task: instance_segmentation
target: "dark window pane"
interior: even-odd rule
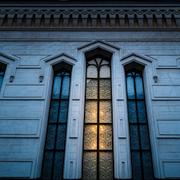
[[[1,88],[3,80],[3,77],[5,77],[0,75],[0,88]]]
[[[44,162],[42,172],[42,177],[44,180],[48,180],[51,179],[52,168],[53,154],[52,152],[45,152],[44,158]]]
[[[140,129],[141,143],[141,148],[144,150],[150,149],[149,138],[148,134],[148,130],[147,125],[140,125]]]
[[[85,123],[97,123],[97,101],[86,101],[85,110]]]
[[[70,77],[68,76],[64,76],[63,79],[62,91],[61,98],[66,99],[70,98],[69,97],[69,92],[70,88],[69,90],[70,84]]]
[[[59,103],[58,101],[52,101],[51,104],[49,118],[49,122],[57,122],[58,113]]]
[[[68,106],[69,104],[67,99],[67,101],[63,100],[61,100],[60,103],[60,107],[59,118],[59,122],[65,123],[66,121],[67,123],[68,113]]]
[[[58,124],[57,138],[56,144],[56,148],[59,149],[64,150],[65,149],[66,135],[66,125],[62,124],[60,124],[59,126]]]
[[[131,77],[131,73],[130,72],[127,76],[127,93],[128,99],[134,99],[135,98],[134,85],[134,80],[132,76]]]
[[[153,175],[151,157],[150,142],[148,130],[148,126],[146,116],[146,111],[144,95],[143,83],[142,72],[143,68],[142,66],[138,64],[133,62],[126,66],[125,69],[129,72],[126,72],[127,87],[128,107],[128,118],[129,122],[130,140],[132,164],[132,173],[133,180],[148,179],[150,180],[153,179]]]
[[[54,99],[58,99],[60,95],[61,80],[61,76],[57,76],[57,74],[54,78],[53,90],[52,97]]]
[[[130,125],[130,137],[131,149],[134,150],[139,150],[140,146],[139,148],[139,141],[138,126],[136,125]]]
[[[142,178],[142,173],[141,162],[140,153],[135,151],[133,151],[132,154],[132,166],[133,180],[141,180]]]
[[[1,88],[4,76],[6,67],[6,65],[0,62],[0,88]]]
[[[110,125],[100,125],[99,128],[99,149],[102,150],[112,150],[112,126]]]
[[[143,165],[144,175],[144,179],[149,180],[154,180],[153,171],[152,163],[151,156],[150,152],[146,151],[148,152],[144,151],[146,152],[142,152],[142,157]]]
[[[143,89],[142,78],[140,75],[141,74],[136,74],[136,79],[135,77],[136,85],[136,93],[137,99],[143,99],[144,97]]]
[[[100,152],[99,157],[100,155],[99,168],[99,175],[101,180],[112,180],[113,178],[113,157],[112,152]]]
[[[97,148],[97,125],[85,125],[84,136],[84,149],[87,150],[96,150]]]
[[[55,141],[56,127],[56,125],[49,124],[48,126],[47,135],[46,145],[46,149],[54,149]]]
[[[87,82],[86,87],[86,98],[89,99],[97,99],[97,80],[87,79],[86,84]]]
[[[144,101],[139,101],[137,102],[138,114],[138,118],[139,122],[143,122],[142,123],[148,122],[146,120],[146,114],[145,105]]]
[[[70,77],[70,73],[68,72],[63,72],[63,75],[68,76]]]
[[[128,101],[128,118],[130,123],[137,123],[136,107],[136,105],[135,101]]]
[[[56,152],[55,155],[54,167],[53,180],[59,180],[63,179],[63,166],[64,156],[64,152]]]
[[[83,163],[83,179],[90,180],[96,180],[97,178],[97,153],[95,152],[84,152]]]
[[[65,152],[66,135],[67,123],[69,96],[70,78],[70,74],[63,69],[63,70],[59,67],[60,65],[56,68],[56,73],[54,77],[54,83],[52,93],[51,105],[50,108],[48,125],[47,129],[47,133],[45,149],[44,161],[43,163],[47,170],[42,170],[42,175],[41,179],[46,179],[50,180],[51,179],[56,180],[63,179],[64,154]],[[50,160],[46,157],[49,152],[51,153],[51,160]],[[53,168],[51,169],[48,165],[48,163]],[[59,72],[57,72],[58,68],[60,68]],[[46,162],[46,158],[49,161],[49,162]],[[48,172],[43,172],[46,171]]]
[[[105,79],[101,80],[100,81],[100,91],[99,89],[100,93],[99,91],[100,95],[100,99],[111,99],[111,83],[110,79],[104,80]]]

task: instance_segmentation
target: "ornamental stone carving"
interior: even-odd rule
[[[175,29],[179,29],[180,19],[180,7],[166,7],[162,8],[154,7],[126,7],[117,5],[117,7],[92,7],[88,6],[78,7],[71,7],[49,6],[37,7],[33,6],[29,7],[28,6],[18,7],[11,7],[5,6],[1,7],[0,12],[0,29],[55,29],[59,30],[74,29],[123,29],[130,29],[161,29],[166,30]]]

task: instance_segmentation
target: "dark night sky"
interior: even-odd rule
[[[80,4],[84,4],[92,2],[93,3],[103,4],[106,3],[114,3],[131,4],[139,4],[137,3],[148,4],[146,3],[151,4],[179,4],[180,6],[180,0],[85,0],[87,1],[79,0],[0,0],[0,3],[14,3],[12,4],[16,3],[27,4],[33,3],[42,4],[48,3],[53,4],[53,3],[60,4],[73,4],[75,3]]]

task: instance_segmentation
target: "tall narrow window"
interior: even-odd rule
[[[126,82],[127,92],[128,114],[129,123],[130,141],[131,154],[132,164],[132,172],[133,180],[150,180],[154,179],[151,153],[151,149],[149,135],[147,118],[145,102],[145,98],[143,84],[143,78],[142,74],[143,70],[143,66],[133,62],[125,67],[126,73]]]
[[[58,179],[63,179],[63,169],[64,163],[65,147],[66,137],[67,123],[68,111],[69,97],[70,89],[71,71],[71,67],[70,67],[66,64],[61,63],[57,66],[54,67],[54,77],[50,108],[48,124],[47,129],[47,134],[44,152],[44,157],[42,171],[42,179],[48,179],[46,180],[53,179],[51,180]]]
[[[87,59],[86,88],[85,116],[84,123],[84,140],[83,163],[83,179],[89,179],[93,180],[100,179],[109,179],[107,180],[113,179],[113,154],[112,131],[112,117],[111,82],[111,57],[107,57],[102,55],[103,51],[99,54],[97,49],[98,52],[90,52],[94,55],[90,56],[86,55]]]
[[[6,65],[0,62],[0,90],[2,85],[2,84],[5,72],[6,69]]]

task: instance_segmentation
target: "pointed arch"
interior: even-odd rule
[[[0,52],[0,62],[7,64],[11,63],[17,60],[18,60],[18,58],[12,55],[10,55]]]
[[[51,65],[55,65],[59,63],[64,62],[71,65],[74,65],[77,61],[76,59],[64,53],[59,54],[51,56],[46,57],[48,58],[43,59],[45,62]]]
[[[7,81],[7,75],[9,75],[9,82],[13,82],[13,81],[15,77],[16,64],[14,63],[17,63],[18,58],[12,55],[7,54],[0,52],[0,90],[4,88],[4,81]]]
[[[146,65],[149,63],[152,63],[153,59],[147,56],[142,55],[135,53],[131,53],[127,55],[123,57],[122,57],[120,61],[121,61],[123,65],[125,65],[130,63],[134,61],[135,62],[145,66]]]
[[[153,177],[151,178],[158,177],[160,172],[159,165],[157,145],[156,137],[154,133],[155,129],[155,124],[152,111],[152,105],[151,96],[152,92],[151,87],[152,82],[156,69],[154,63],[154,59],[148,56],[135,53],[131,53],[121,58],[120,62],[124,68],[124,78],[126,82],[125,92],[126,92],[126,102],[127,114],[127,118],[128,123],[127,124],[129,131],[130,139],[130,143],[129,147],[131,151],[132,169],[132,173],[136,172],[136,162],[133,167],[133,160],[137,157],[133,157],[134,151],[138,152],[139,151],[141,155],[137,155],[141,161],[141,165],[144,163],[143,160],[144,157],[142,157],[143,151],[149,152],[151,158],[147,162],[152,162],[152,166],[146,169],[146,172],[151,171]],[[140,132],[137,133],[138,137],[132,137],[131,138],[131,134],[134,136],[135,132],[131,132],[132,130],[134,126],[132,118],[133,116],[130,111],[130,107],[132,111],[132,105],[127,105],[132,102],[135,106],[134,117],[136,117],[137,123],[137,129],[141,129],[141,120],[143,119],[138,119],[140,115],[138,115],[139,108],[144,112],[144,123],[148,130],[144,136],[147,135],[146,142],[150,140],[149,144],[150,150],[145,150],[139,146],[141,149],[133,151],[134,146],[135,147],[132,141],[133,138],[139,142],[141,141],[142,137],[140,137]],[[147,174],[145,174],[143,170],[139,177],[136,178],[147,178],[144,176],[151,176]],[[139,105],[143,103],[144,100],[144,105],[140,108]]]
[[[97,41],[93,41],[78,48],[79,51],[85,52],[90,51],[95,49],[100,48],[111,53],[115,53],[113,52],[118,51],[121,49],[119,47],[115,46],[110,43],[108,43],[104,41],[95,40]]]

